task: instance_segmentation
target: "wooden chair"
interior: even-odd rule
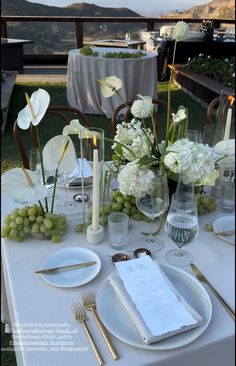
[[[217,115],[217,108],[219,107],[220,97],[219,95],[218,97],[214,98],[210,103],[207,110],[207,124],[212,124],[213,122],[213,117],[216,117]]]
[[[127,123],[130,118],[132,118],[131,112],[129,107],[131,107],[134,101],[135,100],[129,101],[118,106],[113,113],[112,118],[112,133],[114,137],[116,133],[117,117],[119,112],[123,109],[128,109],[124,112],[124,116],[123,120]],[[155,104],[159,106],[161,106],[167,111],[168,102],[158,99],[152,99],[153,104]],[[157,116],[157,112],[154,112],[155,127],[157,127],[158,120]],[[171,113],[174,113],[174,111],[172,107],[171,108]]]
[[[49,117],[52,115],[59,118],[55,120],[61,122],[65,125],[68,125],[72,119],[79,119],[80,123],[86,127],[89,127],[89,122],[85,114],[79,110],[75,108],[67,106],[56,105],[52,105],[48,107],[48,108],[43,119],[48,121],[48,123],[53,121]],[[18,125],[16,120],[13,127],[13,133],[16,145],[23,164],[24,168],[29,169],[29,161],[24,144],[21,137],[21,130]],[[30,128],[30,132],[32,144],[32,148],[33,147],[37,148],[38,146],[36,135],[36,131],[35,127],[31,124]]]

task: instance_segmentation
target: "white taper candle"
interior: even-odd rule
[[[227,112],[227,116],[226,121],[224,135],[224,140],[225,140],[229,139],[231,126],[232,116],[232,109],[233,108],[229,107]]]
[[[98,155],[98,151],[99,150],[95,149],[93,151],[93,193],[92,198],[93,196],[92,211],[92,230],[95,231],[99,229],[99,168]]]

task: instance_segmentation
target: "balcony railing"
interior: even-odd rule
[[[8,37],[7,28],[7,22],[73,22],[75,25],[75,29],[76,45],[79,49],[83,46],[84,30],[84,23],[145,23],[147,31],[154,31],[155,23],[175,23],[181,20],[183,20],[188,23],[202,23],[204,19],[180,18],[158,18],[136,17],[84,17],[62,16],[1,16],[1,37],[6,38]],[[235,24],[235,20],[223,19],[212,19],[215,29],[219,28],[223,24]]]
[[[139,16],[141,17],[107,17],[63,16],[1,16],[1,38],[8,38],[8,33],[7,24],[11,22],[21,22],[25,23],[32,22],[45,22],[53,23],[51,22],[68,23],[74,23],[75,27],[75,44],[77,48],[83,47],[84,37],[84,25],[90,23],[114,23],[112,24],[123,23],[130,25],[136,23],[141,24],[146,24],[146,31],[155,31],[155,24],[159,26],[165,24],[171,23],[175,23],[182,20],[188,23],[195,24],[202,24],[203,19],[182,18],[150,18]],[[41,61],[46,60],[50,62],[55,62],[55,64],[60,63],[63,59],[63,63],[67,58],[67,54],[55,54],[45,55],[41,54],[37,55],[32,55],[28,54],[23,58],[27,62],[34,60],[39,60]],[[223,19],[211,19],[214,29],[220,28],[222,24],[235,24],[235,20]]]

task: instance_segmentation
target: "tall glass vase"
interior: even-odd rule
[[[219,107],[217,113],[217,123],[218,127],[223,127],[224,133],[223,139],[225,140],[236,137],[235,136],[235,91],[232,89],[227,88],[229,89],[222,89],[220,95],[220,100]]]
[[[104,130],[94,127],[87,128],[90,132],[87,137],[83,139],[83,153],[84,157],[89,164],[94,168],[94,161],[95,155],[98,162],[98,175],[97,180],[94,185],[94,182],[97,178],[93,176],[93,182],[91,195],[90,197],[91,199],[87,214],[87,218],[84,219],[89,224],[91,224],[91,220],[94,221],[98,221],[92,216],[96,216],[97,209],[99,212],[99,223],[102,224],[103,222],[103,212],[101,208],[104,203],[104,180],[103,176],[104,166]],[[97,207],[94,209],[95,205]]]

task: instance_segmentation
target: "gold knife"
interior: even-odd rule
[[[90,261],[92,262],[87,262],[74,264],[51,268],[43,269],[35,271],[36,274],[49,274],[59,270],[65,270],[75,268],[79,269],[80,268],[91,266],[96,264],[98,262],[94,261]]]
[[[226,310],[233,319],[234,321],[235,319],[235,314],[234,312],[225,301],[221,296],[215,289],[207,279],[197,267],[192,263],[190,265],[192,269],[192,270],[196,275],[199,280],[207,284],[208,286],[215,295],[225,308]]]

